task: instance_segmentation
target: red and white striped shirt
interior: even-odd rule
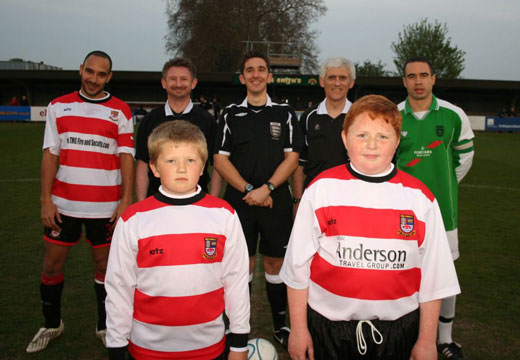
[[[394,320],[418,308],[420,303],[447,297],[461,293],[438,205],[430,191],[419,180],[394,168],[388,175],[380,177],[369,177],[356,173],[350,165],[341,165],[321,173],[304,192],[295,221],[280,276],[288,286],[297,289],[308,289],[308,303],[310,307],[332,321],[366,320]]]
[[[133,140],[133,123],[131,119],[131,111],[126,103],[108,94],[105,98],[97,100],[86,98],[77,91],[52,100],[48,107],[43,149],[49,149],[51,153],[59,157],[59,167],[52,190],[52,200],[61,214],[83,218],[108,218],[112,216],[121,198],[121,188],[120,153],[135,154]]]
[[[129,207],[118,222],[113,236],[105,282],[107,319],[107,346],[113,348],[123,347],[129,344],[129,351],[135,359],[214,359],[224,351],[225,341],[225,327],[222,314],[225,310],[229,320],[229,329],[234,334],[244,334],[244,348],[250,328],[249,323],[248,257],[247,246],[237,214],[226,201],[201,193],[199,188],[199,193],[188,198],[170,198],[161,192]]]

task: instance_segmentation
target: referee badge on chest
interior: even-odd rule
[[[270,122],[270,133],[273,139],[279,139],[281,134],[281,124],[278,122]]]
[[[213,237],[206,237],[204,238],[205,246],[205,252],[203,255],[203,257],[209,260],[214,259],[217,255],[217,245],[218,241],[217,238]]]

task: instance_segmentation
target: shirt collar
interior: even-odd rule
[[[166,204],[180,206],[193,204],[203,199],[207,195],[201,190],[200,186],[197,186],[197,190],[189,194],[181,196],[174,196],[170,194],[165,193],[163,189],[160,187],[158,192],[153,195],[156,199]]]
[[[273,103],[268,94],[267,96],[267,100],[265,106],[273,107]],[[239,106],[240,107],[248,107],[248,99],[247,96]]]
[[[392,179],[397,173],[397,169],[392,162],[391,167],[385,171],[379,174],[373,175],[365,175],[361,173],[352,166],[352,163],[348,163],[346,167],[349,172],[356,178],[366,182],[375,183],[380,183],[388,181]]]
[[[326,99],[324,99],[318,106],[317,110],[317,114],[320,115],[325,115],[325,114],[330,116],[327,111],[326,104]],[[343,111],[342,109],[342,114],[346,114],[350,108],[350,107],[352,104],[347,98],[345,104]]]
[[[174,116],[173,112],[170,106],[169,105],[168,101],[166,101],[165,106],[165,115],[168,116]],[[193,103],[190,98],[190,101],[188,105],[184,110],[182,114],[186,114],[190,112],[191,111],[193,107]]]
[[[88,102],[95,103],[101,103],[106,102],[109,98],[110,100],[111,96],[109,92],[104,91],[105,95],[104,97],[100,98],[95,98],[97,99],[91,98],[82,93],[81,88],[78,92],[78,96],[82,99]]]
[[[439,110],[439,106],[437,98],[432,93],[432,102],[428,110],[426,111],[435,111]],[[409,97],[406,98],[406,99],[405,106],[405,110],[404,108],[405,114],[407,114],[414,113],[409,103]]]
[[[169,198],[178,199],[183,199],[190,198],[200,193],[202,190],[199,184],[197,187],[195,191],[188,194],[182,195],[173,195],[168,193],[164,190],[162,184],[159,188],[159,192],[165,196]]]

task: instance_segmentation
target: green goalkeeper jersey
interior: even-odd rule
[[[397,164],[398,168],[414,176],[423,182],[432,192],[437,199],[440,207],[446,231],[457,229],[457,209],[458,183],[466,174],[471,166],[474,151],[473,142],[474,135],[471,129],[469,120],[463,110],[446,101],[437,99],[434,95],[432,103],[421,120],[412,110],[407,99],[398,105],[403,118],[400,144],[397,153]]]

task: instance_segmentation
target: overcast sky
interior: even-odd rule
[[[321,32],[318,42],[320,50],[320,59],[336,55],[346,56],[355,62],[361,62],[366,59],[376,62],[381,60],[389,70],[395,70],[392,60],[393,54],[390,48],[392,41],[396,41],[403,26],[417,22],[425,17],[447,23],[452,43],[466,52],[464,78],[471,79],[520,80],[520,46],[517,38],[520,33],[520,0],[438,0],[434,2],[423,0],[365,0],[356,2],[344,0],[325,0],[329,11],[312,26]],[[158,71],[169,57],[164,48],[164,37],[167,30],[164,0],[0,0],[0,61],[16,57],[69,69],[77,69],[88,51],[95,49],[105,50],[112,56],[115,70]]]

